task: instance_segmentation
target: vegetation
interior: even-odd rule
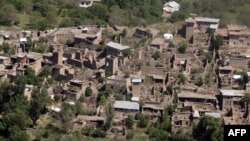
[[[248,15],[250,14],[250,10],[249,9],[250,5],[250,1],[246,0],[240,0],[242,1],[234,0],[211,0],[207,1],[203,0],[191,0],[187,1],[183,0],[176,0],[176,2],[180,3],[181,7],[180,6],[180,11],[173,13],[171,17],[168,20],[171,22],[183,21],[184,19],[188,17],[189,13],[196,13],[196,14],[208,17],[217,18],[221,19],[221,25],[224,26],[231,23],[242,24],[249,26],[250,26],[250,21],[246,20]]]
[[[199,77],[195,82],[194,84],[198,86],[202,86],[203,84],[203,78],[201,77]]]
[[[243,98],[244,101],[248,104],[250,104],[250,94],[248,92]]]
[[[90,24],[103,25],[110,24],[111,26],[116,25],[126,25],[130,26],[150,24],[155,22],[162,21],[162,10],[163,4],[165,0],[147,1],[139,1],[129,0],[125,1],[111,0],[104,0],[100,3],[95,4],[88,8],[87,9],[79,7],[78,1],[72,0],[53,1],[47,0],[40,1],[28,0],[10,0],[12,1],[5,0],[0,1],[0,14],[1,18],[0,23],[2,25],[18,25],[24,28],[33,28],[43,30],[57,26],[62,27],[66,27],[77,26],[83,24]],[[126,30],[122,34],[124,37],[126,34]]]
[[[92,91],[91,87],[87,87],[85,91],[85,96],[87,96],[87,97],[92,95],[93,93],[93,89]]]
[[[161,57],[161,53],[158,51],[156,52],[151,56],[155,59],[156,60]]]
[[[186,52],[187,48],[187,43],[183,42],[182,41],[179,45],[178,50],[179,53],[184,54]]]
[[[128,115],[128,117],[125,121],[125,124],[127,128],[132,129],[134,124],[134,119],[132,115]]]
[[[183,73],[180,73],[178,76],[179,80],[181,84],[185,84],[187,78],[186,77]]]
[[[208,116],[206,116],[203,118],[202,119],[194,130],[194,137],[199,141],[219,141],[223,140],[223,127],[222,127],[220,122],[219,119],[215,119],[215,118]]]

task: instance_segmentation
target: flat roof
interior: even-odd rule
[[[159,104],[153,104],[145,103],[143,106],[143,108],[149,108],[157,110],[164,110],[164,106]]]
[[[203,17],[195,17],[195,20],[199,22],[206,22],[217,23],[221,20],[219,19],[211,18]]]
[[[131,47],[127,46],[117,43],[111,41],[107,43],[106,46],[116,49],[120,50],[124,50],[129,48]]]
[[[142,79],[137,79],[139,78],[135,79],[132,79],[132,83],[141,83],[142,81]]]
[[[210,27],[212,29],[217,29],[218,28],[218,24],[211,24]]]
[[[74,80],[70,80],[70,82],[77,83],[84,83],[80,80],[72,79]]]
[[[245,95],[245,91],[243,90],[229,90],[221,89],[220,91],[223,96],[240,96],[241,97]]]
[[[153,41],[149,44],[154,45],[160,45],[164,44],[164,39],[162,38],[157,38],[153,39]]]
[[[40,53],[34,52],[29,52],[27,55],[27,57],[32,59],[37,60],[43,57],[44,56]]]
[[[205,99],[211,99],[215,100],[217,98],[213,95],[209,94],[200,94],[192,92],[187,91],[183,91],[179,93],[178,92],[178,97],[181,98],[190,98]]]
[[[0,56],[0,59],[3,60],[10,58],[5,56]]]
[[[95,116],[79,115],[75,118],[78,120],[82,120],[85,121],[83,120],[88,121],[104,121],[105,119],[105,117]]]
[[[205,112],[206,117],[207,116],[210,116],[216,118],[221,118],[221,114],[217,112]]]
[[[137,101],[137,103],[140,99],[140,97],[133,97],[132,96],[131,101]]]
[[[242,79],[242,75],[233,75],[233,79]]]
[[[119,109],[134,110],[139,110],[139,104],[137,102],[125,101],[115,101],[114,105],[112,106],[115,108]]]

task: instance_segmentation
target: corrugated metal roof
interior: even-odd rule
[[[137,102],[123,101],[115,101],[114,105],[112,106],[115,108],[119,109],[134,110],[139,110],[139,104]]]
[[[221,94],[224,96],[244,96],[244,92],[246,91],[240,90],[220,90]]]
[[[179,8],[180,6],[180,4],[174,1],[171,1],[166,3],[165,2],[164,6],[169,6],[173,8]]]
[[[200,115],[198,111],[199,110],[194,110],[192,116],[198,118],[200,117]]]
[[[132,79],[132,83],[141,83],[142,81],[142,79]]]
[[[129,46],[125,46],[118,43],[116,43],[111,41],[106,44],[106,45],[112,48],[114,48],[120,50],[124,50],[129,48]]]
[[[221,114],[220,113],[212,112],[205,112],[206,117],[207,116],[210,116],[216,118],[221,118]]]

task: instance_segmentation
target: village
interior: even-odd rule
[[[138,121],[138,113],[148,117],[148,125],[155,123],[163,117],[166,108],[172,106],[174,109],[170,116],[171,122],[171,132],[176,133],[180,131],[186,134],[192,134],[193,128],[206,115],[220,120],[223,125],[250,124],[249,104],[244,100],[244,96],[250,93],[250,30],[247,26],[230,24],[224,28],[220,28],[220,19],[204,17],[195,14],[191,14],[180,26],[175,26],[169,23],[144,27],[129,28],[121,26],[107,27],[92,25],[85,25],[67,28],[59,28],[43,31],[32,31],[28,30],[16,31],[1,30],[0,45],[9,45],[12,51],[7,53],[2,49],[0,60],[0,80],[12,82],[18,73],[24,73],[26,68],[32,68],[37,76],[43,67],[51,67],[51,75],[42,82],[46,87],[52,102],[48,107],[48,115],[55,115],[61,113],[63,102],[74,106],[77,101],[81,103],[83,112],[69,120],[73,125],[68,127],[70,131],[82,130],[87,127],[98,128],[110,123],[110,129],[107,134],[108,138],[120,137],[125,139],[127,132],[125,122],[127,118],[131,117],[136,121],[132,128],[137,128]],[[25,95],[30,101],[32,91],[35,86],[27,84],[25,88]],[[177,10],[165,5],[164,10],[171,12]],[[110,108],[114,110],[110,118]],[[45,46],[44,51],[38,51]],[[54,84],[50,82],[53,78]]]

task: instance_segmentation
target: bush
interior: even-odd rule
[[[127,140],[130,140],[134,138],[134,132],[132,131],[128,131],[126,137]]]
[[[91,87],[87,87],[85,91],[85,96],[87,96],[87,97],[92,95],[93,93],[93,89],[92,91]]]
[[[161,55],[159,51],[156,52],[151,56],[156,60],[161,57]]]
[[[154,66],[157,67],[163,67],[163,64],[159,63],[158,63]]]
[[[185,43],[181,43],[178,48],[178,52],[184,54],[185,53],[187,48],[187,44]]]
[[[204,85],[203,84],[203,78],[200,77],[196,80],[195,85],[200,86]]]
[[[93,132],[92,136],[95,138],[102,138],[106,137],[106,133],[102,130],[98,128]]]
[[[44,138],[48,138],[49,136],[49,132],[48,131],[44,131],[46,132],[42,135]]]
[[[98,80],[99,83],[103,83],[105,80],[105,78],[103,77],[99,77]]]

